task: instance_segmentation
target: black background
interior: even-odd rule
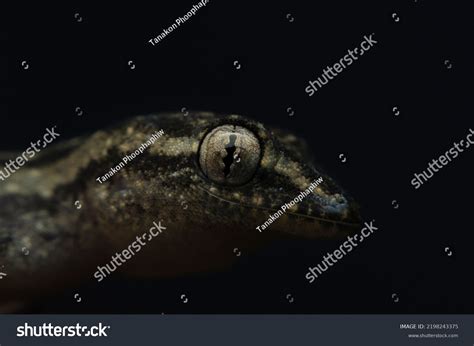
[[[252,256],[243,255],[231,272],[152,282],[130,282],[112,278],[77,288],[54,300],[38,304],[35,312],[271,313],[474,313],[473,296],[472,151],[467,150],[416,191],[410,183],[414,173],[422,172],[430,162],[466,136],[472,123],[472,16],[468,7],[461,7],[461,1],[352,1],[288,2],[212,1],[155,46],[147,42],[188,12],[196,1],[85,5],[80,3],[56,6],[23,4],[4,12],[6,26],[1,35],[2,87],[0,149],[23,149],[43,134],[46,127],[57,125],[63,139],[102,128],[133,115],[185,108],[243,114],[267,124],[292,130],[308,140],[317,161],[362,205],[364,219],[374,220],[380,231],[310,285],[304,277],[308,267],[320,263],[322,254],[338,247],[339,243],[291,242],[274,246]],[[326,66],[334,64],[372,32],[379,43],[310,98],[304,90],[309,80],[315,80]],[[190,301],[184,305],[179,298],[185,293]],[[72,295],[79,293],[83,300],[77,304]],[[445,252],[446,246],[454,253],[450,258]],[[347,157],[345,164],[338,158],[341,153]],[[80,107],[84,114],[78,117],[75,108]],[[26,71],[21,65],[23,60],[30,66]],[[391,201],[396,200],[400,207],[395,210]],[[398,107],[400,114],[396,117],[392,107]],[[287,299],[288,293],[295,299],[291,304]],[[295,112],[289,117],[288,106]],[[233,67],[236,60],[242,68]]]

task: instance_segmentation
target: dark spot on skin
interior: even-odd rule
[[[225,165],[224,172],[224,176],[227,177],[230,172],[230,168],[234,160],[234,153],[236,149],[235,144],[235,143],[237,136],[233,134],[229,136],[229,142],[226,146],[227,155],[223,160],[223,161]]]
[[[44,240],[49,241],[53,240],[59,237],[57,233],[47,232],[43,232],[45,233],[40,233],[40,235]]]
[[[12,236],[11,236],[8,234],[1,235],[0,233],[0,253],[3,253],[7,251],[9,245],[13,240]]]
[[[12,237],[9,235],[0,235],[0,245],[6,244],[12,241]]]

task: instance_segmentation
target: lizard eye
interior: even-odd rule
[[[260,143],[256,136],[252,132],[245,128],[237,125],[224,125],[215,128],[206,135],[201,145],[199,155],[199,164],[204,173],[208,178],[217,183],[227,185],[242,185],[249,181],[255,173],[259,165],[261,157],[261,150]]]

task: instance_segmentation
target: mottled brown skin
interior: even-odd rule
[[[128,247],[136,236],[148,231],[154,221],[160,221],[167,229],[111,275],[160,278],[226,269],[237,259],[232,249],[255,249],[279,235],[313,238],[342,237],[357,230],[360,219],[353,203],[331,179],[313,167],[304,143],[296,137],[281,130],[270,130],[259,123],[244,117],[203,112],[193,112],[188,115],[170,113],[136,117],[110,129],[44,149],[38,156],[0,185],[0,264],[8,274],[0,283],[0,301],[26,300],[89,280],[95,283],[94,272],[109,261],[112,255]],[[205,136],[218,125],[239,125],[253,132],[260,142],[261,156],[259,166],[250,181],[238,186],[215,183],[204,174],[199,163],[200,146]],[[314,192],[261,233],[255,230],[284,204],[294,198],[320,176],[325,180]],[[133,152],[155,132],[164,129],[164,135],[147,150],[102,184],[96,180],[118,164],[126,154]],[[22,247],[28,248],[29,255],[23,255]],[[76,208],[75,201],[81,201],[81,209]]]

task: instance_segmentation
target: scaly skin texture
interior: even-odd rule
[[[89,280],[95,282],[93,275],[99,265],[104,266],[115,253],[127,248],[136,236],[148,231],[155,220],[167,228],[113,274],[152,278],[169,277],[228,268],[236,258],[233,249],[252,250],[280,235],[314,238],[342,237],[358,229],[359,217],[355,206],[331,178],[314,168],[307,156],[304,142],[282,130],[271,130],[256,122],[241,116],[192,111],[188,116],[170,113],[135,117],[112,128],[45,149],[8,179],[0,183],[0,264],[8,275],[0,283],[0,301],[29,299]],[[257,170],[248,182],[236,186],[213,182],[204,174],[199,162],[200,147],[205,135],[220,125],[236,125],[253,132],[260,144],[260,157]],[[321,175],[325,181],[307,197],[261,233],[255,230],[284,204],[292,200]],[[133,152],[153,134],[162,129],[165,133],[153,145],[105,182],[95,180],[120,163],[124,156]],[[234,165],[246,165],[245,156],[241,162],[226,161]],[[80,201],[82,207],[77,209],[74,201]],[[30,254],[24,255],[24,246]]]

